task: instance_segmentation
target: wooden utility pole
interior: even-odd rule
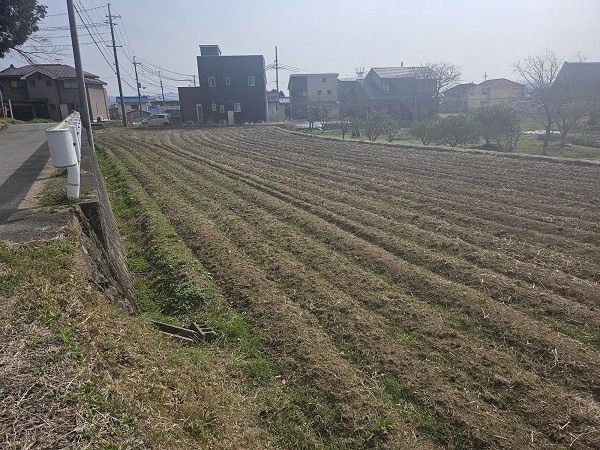
[[[165,110],[166,112],[166,105],[165,101],[164,92],[163,84],[161,76],[161,72],[159,70],[159,76],[161,91],[162,95],[163,107]]]
[[[121,80],[118,60],[114,32],[113,23],[112,18],[120,18],[120,16],[112,16],[110,9],[110,2],[108,5],[108,15],[111,32],[112,40],[112,44],[114,55],[115,62],[116,72],[120,97],[120,101],[122,116],[123,126],[127,128],[127,121],[124,102],[122,84]]]
[[[73,0],[67,0],[67,7],[70,27],[70,31],[72,43],[74,60],[78,83],[78,91],[80,99],[81,109],[81,117],[87,133],[88,141],[92,151],[95,152],[88,101],[81,59],[81,56],[77,31],[77,26],[75,16],[75,12]]]
[[[134,69],[136,80],[137,89],[138,97],[138,101],[141,119],[143,119],[143,115],[142,106],[141,100],[140,85],[138,77],[137,66],[138,63],[135,61],[135,57],[134,55],[133,60]]]

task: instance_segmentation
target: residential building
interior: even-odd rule
[[[0,72],[0,87],[5,105],[10,101],[15,119],[24,120],[30,120],[38,118],[60,121],[67,117],[74,110],[81,111],[82,107],[79,94],[76,71],[72,66],[57,64],[40,64],[20,67],[11,66]],[[85,86],[90,113],[92,120],[109,119],[109,109],[107,96],[105,88],[106,84],[98,76],[88,72],[84,72]]]
[[[181,119],[183,123],[204,123],[204,112],[202,104],[202,98],[201,96],[202,92],[200,87],[179,87],[178,90],[180,105]]]
[[[266,85],[265,64],[263,55],[245,55],[223,56],[220,49],[217,45],[200,45],[200,54],[197,58],[199,81],[199,97],[195,91],[180,90],[180,99],[183,108],[183,102],[190,102],[182,97],[181,94],[191,94],[198,102],[192,115],[194,121],[198,120],[202,123],[230,124],[237,123],[253,123],[267,121]],[[186,114],[183,121],[188,121]]]
[[[476,84],[474,83],[464,83],[445,90],[441,93],[440,106],[440,113],[463,113],[468,111],[468,107],[469,93],[475,88]]]
[[[275,90],[266,93],[267,97],[268,119],[269,122],[281,122],[290,119],[290,101],[289,97],[286,97],[283,92],[278,92]]]
[[[398,120],[405,121],[418,120],[432,116],[439,111],[439,103],[437,93],[437,82],[434,72],[428,67],[386,67],[372,68],[364,78],[356,81],[364,92],[358,95],[368,98],[368,105],[373,108],[385,110]],[[355,83],[349,82],[348,88],[358,88]],[[345,96],[344,103],[352,97]]]
[[[149,98],[146,96],[124,96],[123,101],[125,109],[125,113],[129,115],[130,112],[139,110],[141,105],[142,111],[148,111],[148,104]],[[121,97],[116,97],[115,103],[120,106],[121,102]]]
[[[583,101],[587,102],[600,100],[600,62],[565,62],[561,68],[555,80],[555,86],[561,86],[568,90],[569,101]]]
[[[498,79],[490,79],[476,85],[469,91],[468,100],[468,110],[470,111],[487,106],[500,105],[508,105],[524,98],[524,85],[514,82],[504,78]]]
[[[327,108],[329,116],[336,116],[338,113],[338,73],[319,73],[315,74],[292,74],[289,79],[288,88],[290,95],[290,110],[292,119],[308,119],[310,108]]]
[[[149,109],[149,98],[146,96],[124,96],[123,101],[128,121],[146,118],[150,116],[152,113]],[[117,110],[120,114],[121,108],[120,106],[121,102],[121,97],[116,97],[115,101],[117,106]],[[141,113],[140,110],[140,105],[141,107]]]

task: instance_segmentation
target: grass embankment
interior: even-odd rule
[[[114,381],[109,373],[98,365],[89,328],[98,325],[95,313],[100,306],[105,316],[113,312],[118,323],[120,312],[104,302],[98,292],[87,284],[77,264],[77,241],[72,234],[56,241],[41,241],[19,246],[0,241],[0,396],[2,400],[0,411],[0,445],[7,449],[46,448],[132,448],[141,442],[139,431],[132,416],[127,413],[111,388]]]

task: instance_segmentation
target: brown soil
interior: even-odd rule
[[[200,261],[210,270],[232,306],[248,313],[269,344],[269,352],[290,386],[308,386],[335,407],[335,420],[330,409],[314,410],[327,432],[337,436],[346,448],[357,448],[377,420],[393,418],[380,448],[561,448],[591,449],[600,447],[600,311],[597,304],[600,297],[600,166],[457,152],[417,150],[310,138],[263,127],[201,130],[110,130],[99,132],[96,139],[114,152],[152,195]],[[266,429],[272,416],[263,417]]]

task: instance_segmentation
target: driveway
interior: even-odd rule
[[[0,225],[5,224],[16,211],[34,183],[39,177],[50,158],[48,147],[46,141],[44,130],[52,126],[50,123],[12,125],[0,133]]]

